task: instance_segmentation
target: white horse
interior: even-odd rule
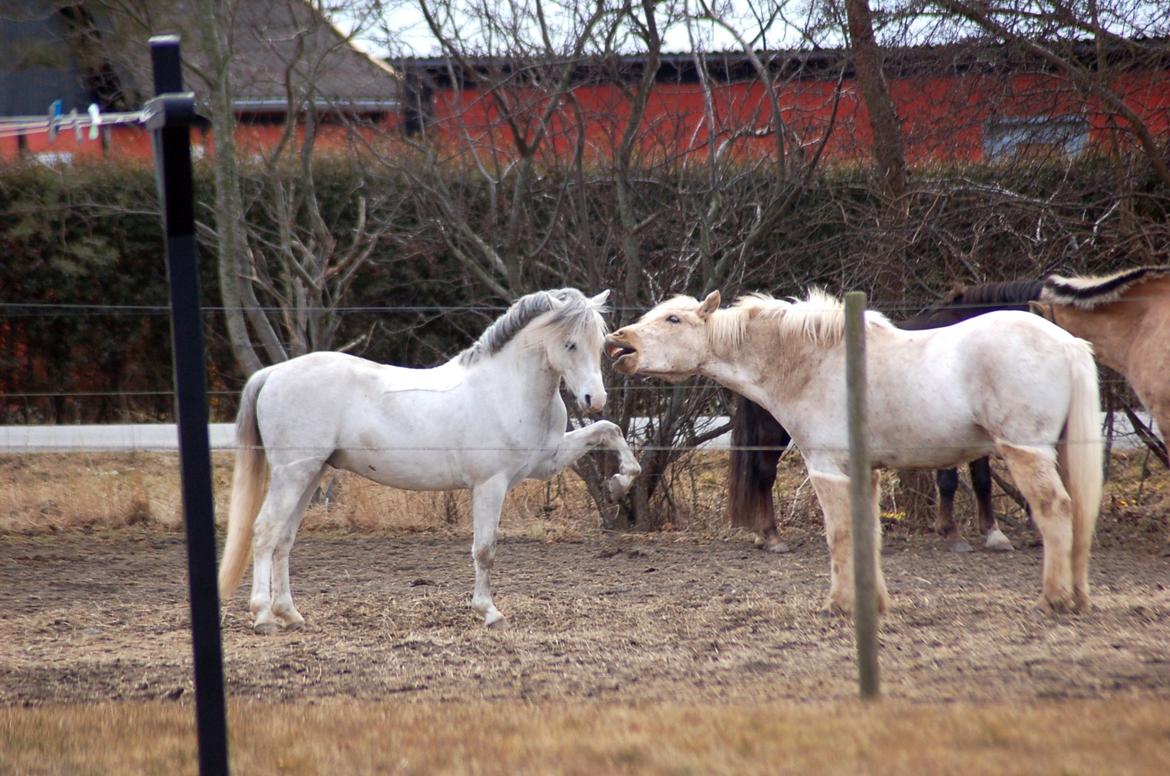
[[[279,626],[298,628],[305,622],[292,601],[289,579],[289,556],[304,510],[326,466],[346,469],[385,485],[414,490],[472,489],[475,584],[471,606],[491,626],[504,620],[493,601],[489,576],[494,560],[497,529],[505,494],[524,478],[549,479],[597,445],[618,452],[621,468],[610,480],[610,494],[623,495],[641,469],[615,423],[602,420],[566,434],[567,412],[559,390],[562,378],[584,411],[601,412],[607,400],[599,362],[606,328],[602,315],[608,290],[590,299],[573,288],[524,295],[484,332],[475,344],[445,364],[432,369],[411,369],[385,365],[335,352],[314,352],[256,372],[244,386],[236,424],[237,448],[226,542],[219,572],[220,595],[226,598],[237,586],[252,552],[254,559],[250,605],[256,633],[273,633]]]
[[[873,467],[944,469],[996,452],[1003,457],[1015,482],[1026,497],[1044,542],[1043,604],[1055,610],[1083,609],[1089,605],[1088,567],[1090,544],[1100,504],[1103,477],[1097,375],[1089,345],[1035,315],[1008,311],[989,313],[942,329],[901,331],[878,313],[866,313],[869,428]],[[800,449],[824,514],[831,559],[829,609],[844,613],[852,611],[853,588],[842,304],[832,297],[814,290],[805,301],[787,302],[760,295],[741,297],[732,308],[721,310],[718,291],[701,301],[686,296],[668,300],[607,338],[607,351],[619,372],[678,380],[697,374],[707,376],[766,408],[789,432]],[[888,597],[878,563],[879,609],[886,609]],[[877,533],[878,478],[875,471],[871,480]]]

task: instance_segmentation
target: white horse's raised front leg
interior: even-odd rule
[[[609,420],[601,420],[582,428],[566,433],[554,454],[543,462],[530,475],[538,479],[546,479],[569,467],[590,450],[598,448],[613,450],[619,457],[619,470],[609,480],[608,491],[611,498],[616,499],[628,492],[634,480],[641,473],[641,468],[618,426]]]
[[[504,617],[494,605],[490,583],[490,573],[494,563],[497,533],[501,510],[508,487],[507,478],[500,476],[472,488],[472,505],[474,533],[472,555],[475,567],[475,585],[470,606],[483,617],[487,626],[491,627],[504,622]]]

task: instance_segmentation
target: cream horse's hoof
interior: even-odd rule
[[[835,601],[831,598],[828,598],[821,610],[822,616],[830,618],[848,618],[852,617],[852,601],[847,602],[840,600]]]
[[[1064,591],[1054,595],[1045,594],[1036,602],[1036,609],[1048,612],[1052,614],[1067,614],[1074,613],[1080,610],[1079,606],[1071,591]]]
[[[266,621],[254,624],[253,631],[256,635],[267,636],[273,635],[278,632],[279,628],[278,623],[271,621]]]
[[[496,609],[493,609],[485,615],[485,626],[494,630],[503,630],[507,623],[505,616]]]

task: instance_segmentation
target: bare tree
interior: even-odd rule
[[[673,293],[777,287],[776,264],[760,260],[760,251],[794,210],[821,157],[834,121],[791,126],[781,111],[780,90],[801,74],[802,60],[756,55],[753,48],[775,15],[761,16],[761,30],[745,32],[709,4],[693,9],[649,2],[513,3],[495,12],[473,2],[421,0],[418,7],[442,50],[440,78],[449,89],[433,123],[380,152],[384,167],[411,180],[416,231],[396,235],[405,247],[426,244],[449,253],[464,270],[470,300],[500,304],[523,292],[552,283],[614,288],[617,322]],[[691,449],[725,430],[705,420],[724,411],[722,392],[713,386],[668,389],[620,378],[610,410],[639,444],[644,475],[617,511],[602,502],[609,461],[586,458],[579,468],[610,524],[652,528],[667,522],[676,506],[668,485],[670,469]],[[659,85],[664,29],[702,20],[736,34],[753,67],[739,77],[762,80],[766,90],[748,125],[721,110],[716,92],[730,87],[724,76],[713,77],[702,51],[680,64],[694,67],[704,91],[703,126],[687,125],[693,118],[657,114],[648,126],[646,109]],[[609,102],[599,103],[595,85],[604,85]],[[841,94],[838,87],[830,99],[833,117]]]
[[[97,4],[112,20],[112,31],[101,43],[107,56],[148,84],[143,43],[151,33],[182,31],[184,63],[210,120],[215,192],[214,213],[199,222],[200,233],[216,246],[219,283],[228,338],[240,369],[247,374],[265,365],[312,350],[334,348],[338,322],[335,311],[393,219],[369,215],[387,202],[370,202],[362,192],[353,192],[350,200],[349,233],[341,236],[322,212],[315,173],[323,115],[350,125],[361,120],[342,98],[318,88],[332,68],[347,65],[350,71],[358,54],[351,46],[353,36],[340,33],[327,19],[326,12],[369,18],[365,2],[323,3],[312,0],[192,0],[188,4],[167,4],[143,0],[102,0]],[[283,123],[273,143],[242,151],[253,158],[244,164],[237,144],[239,99],[260,100]],[[395,76],[377,63],[367,61],[365,69],[389,83]]]
[[[1165,142],[1159,142],[1147,118],[1142,116],[1118,88],[1123,82],[1113,77],[1115,70],[1155,65],[1170,57],[1170,17],[1162,3],[1124,0],[1092,0],[1082,3],[1071,3],[1064,0],[1021,0],[993,5],[962,0],[935,0],[928,4],[956,21],[970,24],[983,33],[1020,49],[1067,80],[1080,94],[1099,102],[1103,111],[1115,119],[1119,128],[1130,134],[1164,185],[1170,185],[1170,150]],[[1091,42],[1088,47],[1081,42],[1086,35]]]
[[[888,196],[896,203],[906,193],[906,165],[900,126],[882,67],[882,57],[874,32],[873,18],[868,0],[845,0],[847,24],[857,81],[867,109],[873,142],[873,152]]]

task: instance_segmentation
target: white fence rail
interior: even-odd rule
[[[173,452],[178,450],[177,430],[175,424],[105,424],[101,425],[32,425],[0,426],[0,454],[83,452]],[[1115,449],[1132,449],[1141,447],[1142,443],[1133,432],[1127,418],[1121,413],[1116,413],[1114,419]],[[212,450],[234,450],[234,425],[230,423],[216,423],[208,425]],[[701,449],[724,450],[729,446],[730,434],[726,433],[700,445]],[[727,422],[728,417],[701,418],[700,429]],[[631,426],[638,428],[644,426],[646,419],[636,418]],[[1138,413],[1144,423],[1150,424],[1149,414]]]

